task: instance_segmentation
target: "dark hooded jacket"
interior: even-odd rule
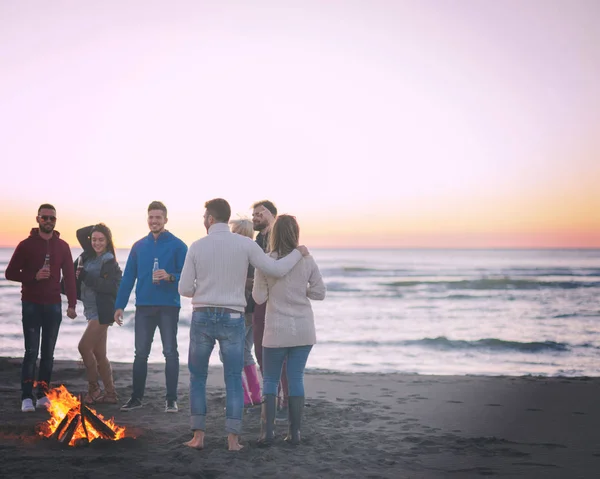
[[[75,277],[71,252],[68,244],[59,238],[60,233],[54,230],[50,239],[46,240],[39,235],[39,228],[33,228],[28,238],[19,243],[5,271],[6,280],[21,282],[22,301],[40,304],[56,304],[61,303],[61,272],[64,277],[65,293],[68,299],[68,307],[75,308],[76,302],[76,290]],[[45,258],[48,253],[50,260],[50,278],[38,282],[35,278],[37,272],[44,266]]]

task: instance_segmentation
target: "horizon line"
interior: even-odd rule
[[[596,246],[541,246],[537,247],[533,246],[523,247],[516,246],[511,248],[506,246],[500,247],[466,246],[461,247],[457,246],[440,247],[426,246],[357,246],[353,247],[349,246],[341,246],[337,247],[333,246],[316,247],[310,247],[316,250],[458,250],[486,250],[511,251],[546,250],[550,251],[555,250],[590,250],[588,251],[600,250],[600,245]],[[0,245],[0,249],[14,249],[17,245],[10,246],[4,245]],[[132,247],[116,247],[117,250],[130,250]],[[76,246],[68,245],[72,248],[83,249],[78,245]]]

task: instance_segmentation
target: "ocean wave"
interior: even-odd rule
[[[554,319],[564,319],[569,318],[588,317],[599,318],[600,320],[600,311],[596,312],[590,312],[572,313],[558,314],[551,317]]]
[[[523,279],[501,278],[494,279],[486,278],[481,279],[450,281],[398,281],[379,283],[383,286],[402,288],[402,287],[429,286],[444,287],[450,290],[500,290],[504,289],[527,290],[544,289],[548,288],[557,289],[568,289],[583,288],[600,287],[600,282],[562,281],[541,281],[534,279],[527,280]]]
[[[322,341],[318,344],[331,344],[355,346],[376,347],[421,347],[430,348],[438,350],[470,350],[479,349],[490,350],[499,352],[506,351],[516,351],[528,353],[551,352],[565,352],[570,350],[571,346],[565,343],[560,343],[551,341],[535,342],[528,342],[508,341],[495,338],[488,338],[477,340],[451,340],[443,336],[433,338],[424,338],[416,340],[388,341]],[[595,346],[588,345],[590,348]]]
[[[364,291],[360,289],[355,287],[352,287],[342,282],[326,282],[327,291],[330,292],[361,292]]]
[[[491,269],[487,270],[479,270],[480,273],[493,275],[516,276],[540,277],[555,276],[586,277],[600,277],[600,269],[596,268],[573,268],[569,267],[539,268],[525,268],[511,267],[511,268],[495,271]]]
[[[450,277],[454,276],[461,277],[500,277],[529,278],[533,277],[542,278],[548,277],[591,278],[600,278],[600,269],[595,267],[538,267],[513,267],[503,268],[485,267],[481,268],[463,267],[457,268],[440,265],[436,269],[428,266],[421,267],[417,266],[409,268],[398,266],[377,267],[359,266],[340,266],[321,267],[322,276],[333,277],[380,277],[401,276],[413,278],[429,277],[435,275]]]
[[[430,298],[430,299],[453,300],[473,300],[490,299],[494,298],[494,296],[484,295],[479,295],[459,294],[453,294],[446,296],[442,297]]]

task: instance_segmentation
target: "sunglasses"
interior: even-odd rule
[[[44,221],[50,221],[55,222],[57,218],[55,217],[57,216],[46,215],[42,215],[37,217],[41,219]]]

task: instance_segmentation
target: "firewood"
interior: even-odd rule
[[[75,408],[70,409],[68,412],[61,421],[51,437],[53,439],[58,440],[63,430],[67,425],[69,422],[69,416],[70,414],[75,412],[77,408],[73,407]]]
[[[64,445],[68,445],[70,442],[76,430],[79,425],[81,416],[80,414],[76,414],[74,418],[70,422],[61,438],[60,436],[59,442]]]
[[[117,434],[99,418],[88,408],[83,404],[81,406],[85,418],[103,438],[108,439],[114,440]]]
[[[84,407],[82,407],[84,404],[83,399],[84,395],[80,394],[79,398],[80,402],[80,408],[81,419],[81,423],[85,436],[85,440],[89,442],[89,438],[85,422],[86,422],[85,411]]]

